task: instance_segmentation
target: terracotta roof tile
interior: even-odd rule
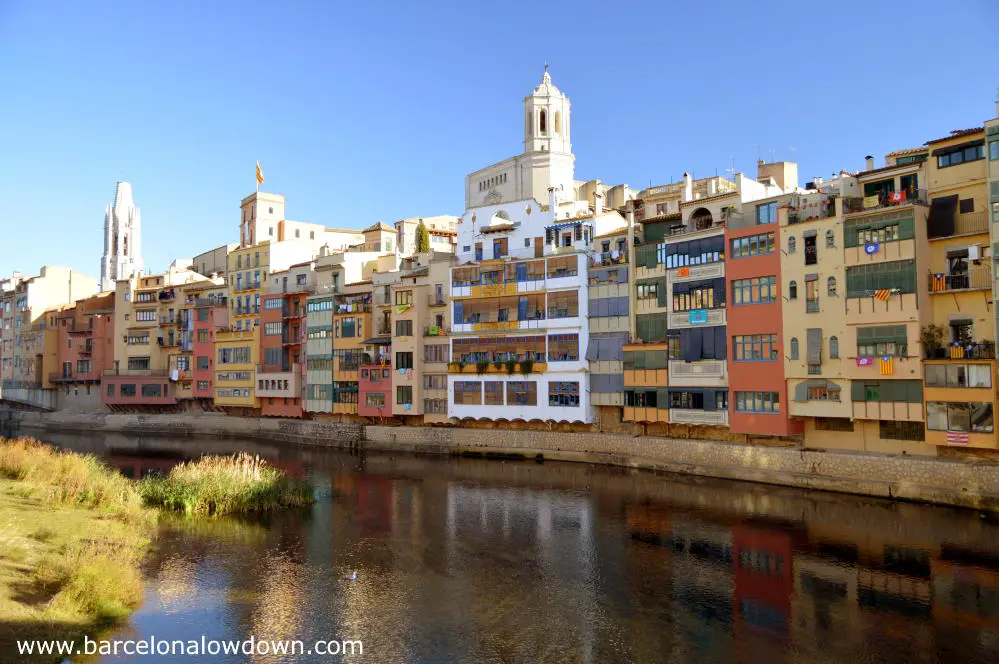
[[[950,135],[945,137],[931,140],[926,142],[926,145],[946,141],[957,138],[983,132],[985,128],[981,127],[977,127],[975,128],[956,130],[951,131]]]

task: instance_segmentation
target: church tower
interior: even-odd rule
[[[141,255],[141,218],[139,208],[133,203],[131,185],[120,180],[116,185],[115,201],[106,208],[104,226],[104,251],[101,264],[101,290],[114,290],[116,280],[126,279],[142,271],[144,267]]]
[[[570,100],[552,83],[547,64],[541,82],[524,100],[525,114],[525,126],[524,149],[525,153],[538,152],[552,152],[568,154],[572,153],[570,138]]]

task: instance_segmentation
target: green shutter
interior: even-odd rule
[[[666,307],[666,294],[667,288],[666,279],[667,278],[663,277],[658,279],[657,292],[657,305],[660,307]]]
[[[669,393],[668,388],[660,388],[662,387],[656,389],[657,395],[657,409],[662,410],[668,410],[669,400]]]

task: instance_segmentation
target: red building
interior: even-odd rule
[[[256,395],[260,398],[261,414],[265,416],[301,418],[304,413],[302,398],[304,391],[303,380],[306,374],[302,369],[302,351],[306,333],[305,318],[309,288],[304,282],[300,284],[284,285],[280,293],[266,295],[262,297],[260,351],[261,364],[256,369]]]
[[[733,596],[736,633],[742,637],[745,633],[762,631],[774,636],[789,637],[792,625],[792,606],[791,601],[794,591],[794,533],[776,528],[768,528],[746,523],[734,525],[732,531],[734,586]]]
[[[358,415],[372,417],[392,417],[392,385],[391,366],[390,362],[363,364],[360,367],[358,387]]]
[[[229,319],[226,297],[222,296],[214,298],[194,298],[194,303],[193,377],[192,395],[196,399],[213,399],[214,353],[215,332],[219,329],[228,327]]]
[[[728,353],[730,428],[735,433],[784,436],[803,432],[803,423],[790,420],[784,365],[785,354],[782,331],[782,304],[780,246],[780,226],[776,223],[775,203],[762,203],[774,210],[772,223],[759,223],[745,227],[731,226],[725,232],[727,250],[726,277],[728,290],[732,295],[728,309]],[[740,303],[735,296],[736,290],[753,294],[753,303]],[[751,211],[745,215],[749,224],[760,219],[758,212],[748,205]],[[762,219],[770,220],[769,211]]]
[[[114,367],[114,293],[106,293],[77,301],[74,307],[65,309],[55,316],[58,329],[57,364],[60,369],[49,377],[51,382],[64,384],[79,383],[95,384],[100,382],[104,371]]]

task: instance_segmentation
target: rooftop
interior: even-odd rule
[[[985,128],[981,127],[975,127],[975,128],[952,130],[949,136],[944,137],[931,140],[926,142],[926,145],[950,140],[983,132]]]

